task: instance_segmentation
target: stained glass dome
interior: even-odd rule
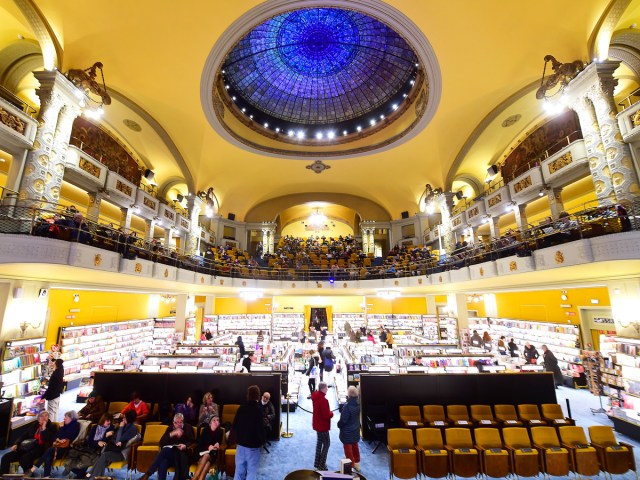
[[[355,124],[369,126],[372,120],[382,118],[398,107],[410,92],[418,71],[418,61],[415,52],[399,34],[380,21],[360,12],[337,8],[308,8],[288,12],[271,18],[249,31],[228,54],[221,70],[227,93],[241,111],[257,124],[285,129],[301,126],[311,127],[328,126],[355,131]]]

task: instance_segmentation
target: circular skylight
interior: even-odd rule
[[[283,129],[294,128],[298,126],[329,126],[355,130],[354,121],[361,120],[362,125],[370,125],[372,119],[389,114],[404,100],[414,84],[418,68],[418,60],[414,51],[398,33],[377,19],[356,11],[337,8],[306,8],[281,14],[269,19],[248,32],[227,55],[221,71],[229,97],[255,121]]]

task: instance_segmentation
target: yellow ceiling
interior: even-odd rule
[[[410,18],[429,40],[437,58],[443,83],[439,106],[431,123],[415,138],[387,151],[350,159],[324,161],[332,168],[318,175],[306,168],[311,159],[286,160],[250,153],[223,140],[208,124],[201,105],[200,84],[206,58],[227,27],[262,1],[252,0],[232,2],[185,0],[179,3],[142,0],[119,2],[104,0],[82,3],[72,0],[33,0],[59,40],[64,53],[60,69],[87,68],[97,61],[103,62],[106,82],[115,100],[107,109],[103,121],[155,171],[160,188],[177,184],[178,191],[215,189],[224,216],[232,211],[240,221],[257,206],[282,197],[313,193],[319,202],[331,194],[345,194],[370,200],[396,219],[402,211],[416,212],[426,183],[447,189],[460,174],[472,177],[482,186],[488,166],[496,161],[528,128],[542,120],[542,112],[534,97],[546,53],[563,61],[590,58],[589,42],[610,2],[605,0],[461,0],[454,2],[391,0],[386,2]],[[0,0],[0,51],[11,43],[36,39],[36,35],[13,1]],[[633,0],[620,21],[620,28],[628,28],[640,14],[640,0]],[[136,134],[122,123],[124,119],[134,119],[143,129]],[[500,126],[507,117],[517,114],[523,117],[508,129]],[[345,195],[345,211],[352,216],[354,208]]]

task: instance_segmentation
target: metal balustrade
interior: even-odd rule
[[[75,212],[58,208],[37,208],[28,206],[0,205],[0,234],[22,234],[73,242],[78,242],[98,248],[117,252],[125,259],[142,259],[208,275],[262,280],[337,281],[349,281],[429,275],[513,256],[530,256],[533,251],[583,239],[635,230],[640,230],[640,202],[626,207],[626,213],[614,206],[589,208],[569,216],[522,231],[512,230],[488,243],[471,244],[439,259],[432,258],[409,262],[397,262],[393,269],[389,263],[370,267],[341,268],[333,272],[330,267],[276,268],[263,266],[251,267],[246,265],[219,261],[197,255],[188,255],[184,251],[166,247],[154,241],[149,242],[132,234],[126,234],[116,229],[84,219],[80,228],[70,223]]]

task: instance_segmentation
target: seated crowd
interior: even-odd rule
[[[93,479],[104,476],[107,468],[114,463],[128,461],[135,456],[140,445],[145,445],[143,437],[147,421],[155,420],[154,428],[164,428],[156,449],[150,451],[155,455],[149,466],[143,468],[141,480],[146,480],[157,471],[158,480],[166,480],[168,469],[175,469],[175,480],[188,480],[191,465],[195,468],[194,480],[203,480],[211,469],[219,470],[223,459],[218,455],[225,447],[234,445],[233,418],[222,426],[219,413],[220,409],[211,392],[205,392],[200,406],[196,407],[191,396],[173,407],[169,404],[159,406],[155,417],[151,417],[151,410],[135,391],[132,395],[132,400],[119,412],[111,413],[100,395],[92,392],[87,399],[87,403],[79,412],[71,411],[65,413],[63,422],[59,425],[51,421],[47,411],[40,412],[36,421],[9,447],[0,460],[0,475],[10,474],[11,463],[18,463],[22,469],[25,477],[34,476],[42,467],[44,477],[51,477],[53,467],[63,467],[61,476]],[[263,416],[263,425],[266,439],[274,428],[275,412],[268,392],[264,392],[259,406]]]
[[[335,280],[339,281],[427,275],[511,256],[529,256],[533,250],[549,247],[575,240],[633,229],[633,212],[638,208],[614,205],[588,209],[572,215],[562,211],[556,221],[549,217],[525,231],[509,229],[501,236],[490,241],[467,242],[458,241],[450,254],[436,258],[427,246],[404,245],[396,246],[382,259],[364,252],[354,236],[296,238],[288,235],[280,238],[274,253],[262,255],[262,246],[258,245],[256,257],[232,245],[210,246],[200,255],[182,255],[174,249],[167,248],[157,238],[148,243],[133,231],[127,232],[112,226],[87,222],[74,206],[38,219],[31,230],[34,235],[73,241],[119,252],[123,258],[131,259],[140,258],[207,274],[234,277],[272,279]]]

